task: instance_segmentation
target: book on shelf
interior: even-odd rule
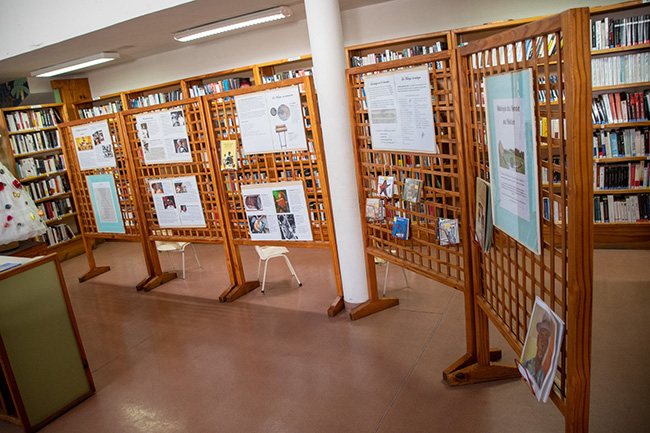
[[[646,156],[650,155],[650,127],[627,128],[616,130],[596,130],[593,134],[593,156],[596,158],[604,158]]]
[[[599,164],[595,163],[594,170],[594,190],[621,189],[645,189],[650,188],[650,162],[646,160],[645,161],[605,164]]]
[[[459,234],[458,219],[438,218],[437,225],[437,231],[438,241],[440,245],[451,245],[460,243]]]
[[[65,169],[63,154],[59,154],[55,155],[51,155],[44,158],[35,158],[29,157],[20,159],[16,163],[18,174],[21,179],[24,179],[41,175],[54,173]]]
[[[18,132],[57,126],[62,120],[57,110],[51,108],[34,109],[11,112],[5,112],[5,118],[8,130],[8,132]]]
[[[22,154],[30,153],[60,148],[58,130],[45,130],[32,133],[27,133],[8,136],[13,155],[18,156]]]
[[[633,16],[620,18],[605,17],[598,20],[592,20],[591,25],[591,50],[601,50],[611,48],[615,48],[650,43],[650,15],[647,14]]]
[[[650,52],[641,52],[619,55],[596,57],[591,58],[592,80],[592,87],[600,87],[640,83],[646,82],[650,81],[650,67],[648,64],[650,57]]]
[[[595,124],[606,124],[643,121],[648,121],[648,105],[650,102],[650,94],[648,91],[644,92],[624,92],[604,93],[592,99],[592,122]]]
[[[561,318],[545,303],[536,296],[521,356],[515,360],[519,371],[538,401],[543,402],[547,401],[554,382],[560,356],[565,326]]]
[[[421,196],[422,190],[422,180],[410,178],[406,178],[403,185],[402,190],[402,200],[410,202],[415,203],[419,202]]]
[[[437,41],[430,45],[415,45],[399,50],[386,49],[382,52],[370,53],[364,56],[352,56],[350,60],[351,67],[355,67],[362,66],[407,58],[415,56],[433,53],[447,50],[447,41]]]
[[[594,222],[599,223],[631,223],[646,222],[650,221],[650,194],[617,195],[609,194],[607,195],[600,195],[594,196]]]
[[[407,218],[396,216],[393,217],[392,235],[397,238],[404,240],[408,240],[409,236],[410,224],[410,220]]]
[[[560,203],[556,201],[553,201],[552,220],[551,218],[551,200],[545,196],[542,200],[543,207],[542,208],[542,215],[544,219],[548,221],[552,221],[556,224],[562,224],[562,214],[560,210]]]
[[[370,221],[383,221],[385,216],[384,215],[384,204],[382,199],[376,198],[366,198],[365,215]]]

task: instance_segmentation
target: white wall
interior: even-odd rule
[[[99,0],[58,0],[54,1],[38,0],[0,0],[0,60],[11,57],[72,38],[134,18],[188,2],[193,0],[113,0],[109,1]],[[61,22],[70,22],[71,15],[79,18],[72,25],[60,26]]]
[[[88,77],[94,97],[148,86],[212,72],[286,58],[310,53],[306,20],[296,22],[280,23],[275,26],[234,36],[215,39],[125,64],[102,68],[84,75]],[[489,1],[459,0],[396,0],[343,12],[342,17],[344,40],[346,46],[394,38],[476,25],[499,20],[524,18],[556,13],[572,7],[593,6],[608,4],[607,0],[511,0]]]

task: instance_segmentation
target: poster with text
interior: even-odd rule
[[[364,81],[364,90],[368,108],[373,150],[401,151],[423,153],[438,153],[438,149],[435,136],[430,79],[427,67],[419,67],[405,70],[365,76]]]
[[[275,240],[298,241],[313,241],[309,214],[302,182],[296,182],[280,182],[265,184],[243,185],[241,189],[251,237],[252,240]]]
[[[179,109],[145,113],[136,115],[136,127],[138,131],[138,135],[141,142],[143,157],[146,164],[157,164],[181,162],[192,162],[192,157],[183,110]]]
[[[71,129],[81,171],[86,170],[101,168],[117,167],[113,147],[113,142],[107,120],[73,127]]]
[[[540,238],[539,189],[537,181],[537,157],[535,125],[533,103],[532,70],[524,70],[519,72],[496,75],[485,79],[491,189],[494,225],[537,254],[540,254],[541,245]]]
[[[117,233],[125,233],[125,230],[114,180],[113,175],[109,174],[94,175],[86,176],[87,183],[92,205],[93,211],[98,232]]]
[[[155,207],[158,223],[160,227],[205,227],[206,225],[196,179],[194,176],[172,178],[151,180],[149,184]]]
[[[301,150],[307,150],[307,142],[304,127],[304,122],[298,86],[292,86],[283,88],[238,96],[235,96],[235,100],[242,140],[243,153],[247,155],[254,154]]]

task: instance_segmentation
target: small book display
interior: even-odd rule
[[[407,240],[409,237],[409,226],[410,222],[408,218],[400,217],[393,217],[393,224],[392,235],[398,239]]]
[[[490,196],[490,184],[481,178],[477,178],[476,199],[475,239],[483,252],[488,252],[491,246],[493,226],[492,223],[492,212]]]
[[[371,221],[380,221],[384,220],[385,216],[384,211],[384,204],[382,199],[376,198],[366,198],[366,217]]]
[[[407,178],[404,182],[402,193],[402,199],[406,201],[414,203],[418,203],[420,199],[422,188],[422,180],[417,179]]]
[[[438,218],[438,240],[440,245],[451,245],[459,243],[459,233],[458,220],[454,219]]]

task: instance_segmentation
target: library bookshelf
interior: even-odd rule
[[[596,247],[637,248],[650,248],[650,180],[650,156],[648,99],[650,95],[650,68],[647,63],[650,58],[650,6],[642,1],[631,1],[591,9],[592,107],[594,171],[594,243]]]
[[[8,166],[23,186],[24,190],[31,196],[39,210],[43,212],[43,218],[48,227],[47,233],[38,238],[47,245],[46,253],[56,252],[61,260],[83,253],[83,247],[79,233],[78,218],[71,192],[66,162],[62,148],[57,125],[65,120],[64,104],[45,104],[41,105],[1,109],[0,127],[5,137],[3,145],[9,157]]]

